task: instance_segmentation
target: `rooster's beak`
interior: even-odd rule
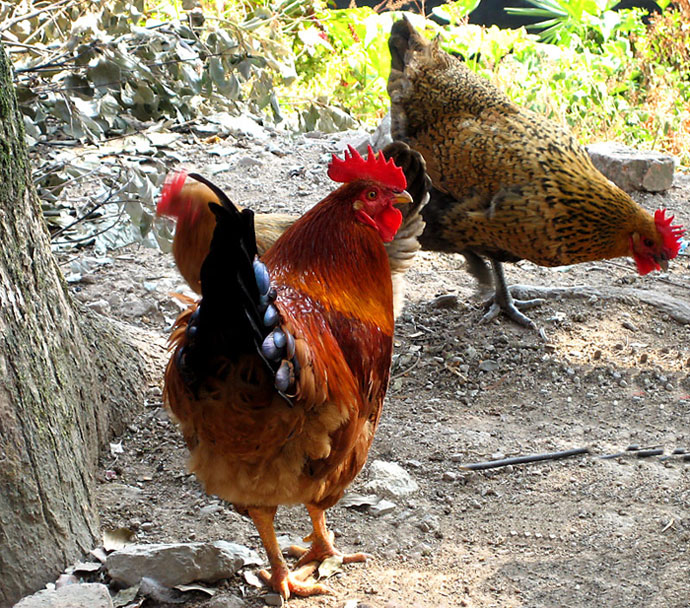
[[[395,194],[394,201],[396,205],[401,204],[405,204],[412,203],[413,199],[407,191],[403,191]]]
[[[664,259],[658,259],[657,261],[659,265],[664,272],[668,272],[669,264],[668,265],[668,260]]]

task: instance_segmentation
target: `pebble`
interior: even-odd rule
[[[247,605],[242,598],[234,595],[228,596],[216,596],[211,599],[205,604],[205,608],[243,608]]]
[[[368,509],[368,511],[372,516],[379,517],[390,513],[396,509],[396,504],[388,500],[382,499],[374,505],[371,505]]]
[[[479,370],[487,372],[491,372],[496,370],[499,368],[499,364],[495,361],[491,359],[483,360],[479,365]]]
[[[282,596],[276,593],[270,593],[263,596],[264,601],[266,605],[273,606],[284,606],[284,601]]]
[[[100,314],[106,315],[110,313],[111,309],[111,305],[106,299],[100,299],[87,303],[87,307],[96,312]]]
[[[458,307],[458,299],[457,295],[453,294],[447,294],[436,297],[430,303],[430,308],[443,309],[453,309]]]
[[[250,156],[245,156],[235,161],[235,167],[240,168],[246,168],[254,166],[262,166],[263,162],[254,157]]]

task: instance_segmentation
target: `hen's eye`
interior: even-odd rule
[[[650,248],[654,246],[654,242],[651,239],[647,238],[644,240],[644,244],[645,246]]]
[[[377,195],[377,193],[376,192],[372,190],[373,191],[368,191],[366,195],[369,200],[372,200],[376,199]]]

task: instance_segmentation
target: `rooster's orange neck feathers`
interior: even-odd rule
[[[356,218],[353,207],[352,188],[346,185],[332,193],[288,229],[263,258],[276,282],[294,288],[327,309],[376,323],[386,333],[392,333],[393,324],[392,305],[392,290],[388,258],[379,235],[373,229]]]

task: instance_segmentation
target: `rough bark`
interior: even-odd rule
[[[7,58],[0,43],[0,574],[0,606],[9,606],[25,594],[39,588],[97,544],[99,525],[93,499],[93,473],[99,448],[112,432],[116,432],[143,401],[143,365],[137,352],[110,328],[79,309],[69,294],[50,250],[48,234],[32,186],[24,142],[23,123],[17,109]]]

